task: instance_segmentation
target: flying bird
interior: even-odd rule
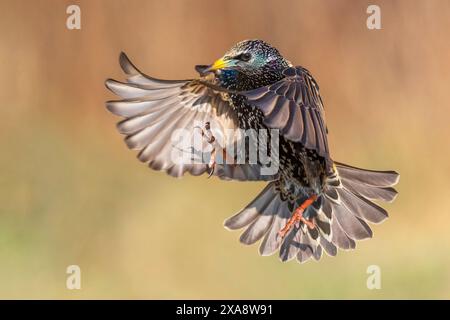
[[[199,65],[195,67],[199,74],[198,79],[182,80],[160,80],[144,74],[133,65],[124,53],[120,53],[120,65],[126,76],[126,82],[106,79],[106,87],[122,99],[106,102],[107,110],[123,118],[117,125],[118,131],[124,135],[127,146],[139,151],[137,158],[153,169],[164,171],[175,177],[181,177],[187,172],[193,175],[206,174],[228,180],[251,181],[267,181],[267,185],[253,201],[240,211],[225,221],[224,226],[231,230],[244,229],[239,242],[249,245],[261,240],[259,248],[260,255],[271,255],[278,251],[281,262],[296,258],[300,263],[312,259],[319,260],[324,252],[335,257],[338,248],[346,250],[355,248],[355,241],[373,237],[368,223],[380,223],[388,217],[388,212],[373,201],[393,202],[397,194],[393,186],[400,180],[396,171],[377,171],[362,169],[332,160],[328,144],[324,108],[317,83],[309,71],[286,60],[276,48],[261,40],[246,40],[236,44],[212,65]],[[201,147],[210,145],[208,161],[176,161],[173,156],[174,145],[173,136],[177,129],[198,133],[201,138]],[[267,173],[268,164],[260,160],[252,161],[248,154],[254,144],[264,149],[268,155],[276,159],[276,171]],[[253,143],[245,134],[246,130],[271,130],[279,134],[262,143],[260,136]],[[232,146],[244,146],[243,162],[223,161],[229,155],[230,143],[225,145],[222,141],[230,141]],[[191,144],[186,152],[196,153],[199,148]],[[237,156],[231,155],[233,161]]]

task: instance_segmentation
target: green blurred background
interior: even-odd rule
[[[450,298],[450,205],[449,94],[450,70],[449,53],[450,1],[375,1],[381,7],[382,31],[366,29],[366,8],[372,1],[116,1],[6,1],[0,3],[1,118],[0,135],[0,298],[266,298],[270,299],[337,298]],[[398,199],[387,206],[391,216],[382,226],[374,226],[375,236],[372,240],[359,242],[356,251],[340,252],[336,258],[325,257],[319,262],[281,264],[276,256],[259,257],[256,246],[244,247],[238,243],[238,232],[230,233],[221,227],[223,220],[251,201],[264,184],[225,182],[204,177],[173,179],[160,172],[152,172],[136,160],[115,130],[116,118],[105,110],[104,101],[114,98],[102,85],[107,77],[122,78],[117,59],[123,49],[144,72],[161,78],[180,79],[196,76],[192,66],[212,62],[236,42],[248,38],[261,38],[276,46],[288,59],[311,70],[319,82],[327,114],[330,145],[334,159],[358,166],[376,169],[394,169],[401,173]],[[82,290],[66,290],[66,266],[78,264],[82,271]],[[66,30],[66,6],[77,3],[81,8],[82,30]],[[382,290],[368,290],[366,268],[374,264],[381,266]]]

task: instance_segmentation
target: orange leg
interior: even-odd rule
[[[216,139],[212,133],[211,130],[210,122],[206,122],[204,126],[204,129],[200,127],[194,127],[201,130],[201,133],[202,137],[206,137],[208,143],[212,145],[213,146],[213,150],[212,150],[210,159],[207,168],[209,173],[208,178],[209,178],[213,175],[216,162],[216,149],[214,145]]]
[[[313,221],[310,221],[303,217],[303,212],[317,199],[317,195],[313,195],[310,197],[301,204],[294,212],[291,217],[286,224],[278,233],[282,240],[288,232],[292,227],[295,223],[302,222],[306,225],[311,229],[315,229],[315,225]]]
[[[210,122],[206,122],[204,127],[204,131],[202,128],[197,126],[201,131],[202,137],[204,136],[207,138],[207,142],[211,145],[213,146],[213,148],[207,168],[208,174],[209,172],[208,178],[210,178],[214,173],[216,162],[217,153],[216,152],[217,146],[218,144],[214,135],[212,134],[211,129]],[[226,148],[219,148],[222,149],[222,161],[226,162],[227,156]]]

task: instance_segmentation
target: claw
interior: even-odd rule
[[[214,174],[215,168],[213,165],[212,167],[208,167],[208,172],[209,170],[208,176],[207,178],[209,179]]]
[[[211,153],[211,157],[209,162],[208,165],[209,174],[208,178],[209,178],[213,175],[216,162],[215,163],[216,155],[216,151],[214,148]]]
[[[215,138],[213,134],[212,135],[210,128],[211,130],[210,122],[206,122],[203,128],[199,126],[194,126],[194,129],[200,129],[201,133],[202,136],[206,136],[207,138],[208,143],[212,144],[215,140]]]
[[[212,133],[211,132],[211,126],[209,121],[205,123],[204,128],[202,128],[199,126],[195,126],[194,129],[200,129],[202,137],[206,135],[207,141],[209,144],[213,145],[216,139]],[[211,157],[209,162],[207,166],[208,174],[208,178],[209,178],[214,174],[215,166],[215,159],[216,155],[215,154],[215,147],[213,146],[214,147],[211,153]]]
[[[315,229],[315,225],[314,221],[307,220],[304,216],[303,218],[303,212],[317,199],[317,195],[313,195],[303,202],[294,212],[291,217],[283,228],[278,232],[278,235],[282,240],[290,230],[291,229],[293,225],[300,225],[300,222],[302,222],[306,225],[311,229]]]

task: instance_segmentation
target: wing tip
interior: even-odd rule
[[[145,77],[150,78],[139,70],[131,61],[125,52],[121,51],[119,55],[119,63],[121,68],[126,75],[130,77],[138,75],[141,75]]]
[[[240,212],[228,218],[223,221],[223,226],[225,229],[229,231],[233,231],[238,230],[244,227],[245,226],[241,226],[232,218],[235,218],[237,214],[242,213]]]
[[[121,51],[119,55],[119,61],[124,60],[129,60],[125,52],[123,51]]]
[[[128,57],[125,52],[121,51],[119,55],[119,63],[121,68],[125,74],[129,75],[133,75],[137,73],[138,71],[136,67],[133,64]]]
[[[393,186],[397,184],[398,184],[398,183],[400,180],[400,174],[398,172],[394,171],[392,171],[392,173],[395,177],[395,179],[392,185]]]
[[[117,81],[111,78],[107,78],[104,82],[105,87],[110,90],[112,91],[111,89],[112,83],[116,82]]]
[[[229,226],[229,222],[228,220],[230,219],[227,219],[223,221],[223,226],[226,230],[231,231],[235,230]]]
[[[107,110],[112,113],[116,115],[117,115],[116,109],[114,105],[114,101],[112,100],[108,100],[110,101],[106,101],[105,105]]]
[[[273,250],[269,251],[265,249],[260,247],[258,250],[258,251],[260,255],[261,256],[265,257],[269,256],[273,256],[276,252],[278,250]]]
[[[398,191],[395,188],[391,187],[387,187],[383,189],[389,190],[392,194],[391,198],[389,199],[385,199],[382,201],[388,202],[386,203],[391,203],[395,201],[398,195]]]
[[[109,90],[116,95],[121,96],[120,87],[124,85],[125,84],[121,82],[111,78],[109,78],[105,80],[105,87]]]

